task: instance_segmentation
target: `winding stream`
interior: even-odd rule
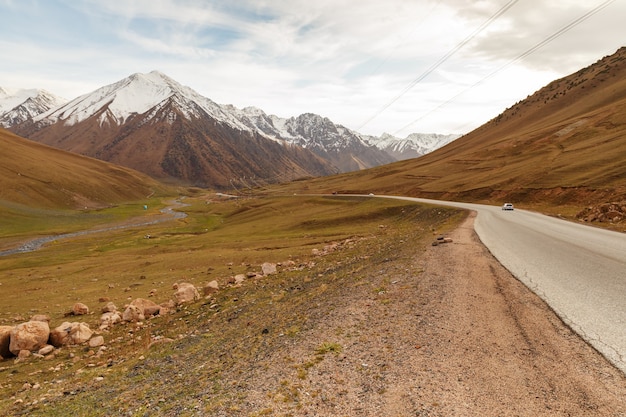
[[[33,252],[40,249],[46,244],[55,241],[63,239],[110,231],[151,225],[163,222],[187,217],[187,213],[175,211],[175,208],[181,207],[187,205],[177,200],[175,204],[162,209],[159,211],[166,216],[148,221],[119,225],[96,229],[40,237],[28,241],[15,248],[6,250],[0,251],[0,257],[21,253]]]

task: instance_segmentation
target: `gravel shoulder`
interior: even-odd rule
[[[626,416],[626,377],[566,326],[546,304],[504,269],[480,242],[473,231],[473,213],[456,229],[448,235],[454,242],[426,248],[377,266],[373,266],[361,285],[346,287],[343,293],[329,299],[312,312],[308,322],[313,324],[296,339],[277,346],[261,366],[255,366],[246,377],[246,400],[240,415],[347,416],[538,416]]]

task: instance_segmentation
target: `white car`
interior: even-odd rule
[[[506,203],[502,206],[502,210],[514,210],[514,207],[512,203]]]

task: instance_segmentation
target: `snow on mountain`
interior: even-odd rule
[[[47,107],[47,111],[40,110],[36,113],[28,113],[23,102],[20,110],[24,115],[11,114],[10,125],[15,126],[21,120],[32,119],[31,126],[19,127],[15,130],[29,135],[50,125],[59,124],[70,127],[89,120],[97,127],[118,128],[132,121],[139,128],[144,125],[165,122],[171,125],[179,117],[189,120],[199,120],[209,116],[213,122],[252,136],[256,135],[283,144],[294,145],[308,150],[330,162],[342,172],[372,167],[425,154],[455,139],[458,135],[429,135],[413,134],[404,139],[395,138],[388,134],[378,138],[360,134],[319,115],[308,113],[286,119],[266,114],[263,110],[253,107],[240,109],[230,105],[220,105],[201,95],[189,87],[180,84],[159,71],[153,71],[147,74],[137,73],[53,108]],[[14,94],[0,90],[0,110],[6,107],[15,108],[14,104],[18,102]]]
[[[305,148],[330,161],[343,172],[367,168],[396,161],[389,154],[368,143],[366,137],[356,132],[334,123],[327,118],[311,113],[307,113],[286,119],[273,115],[268,115],[258,108],[248,107],[241,110],[229,105],[227,109],[238,118],[242,123],[266,137],[278,141]]]
[[[23,122],[49,110],[64,104],[66,100],[44,90],[38,89],[10,89],[0,87],[0,126],[7,128]]]
[[[123,124],[130,118],[147,112],[151,109],[153,114],[170,102],[174,103],[186,118],[200,117],[203,111],[218,121],[226,123],[239,130],[250,130],[242,124],[219,105],[188,87],[182,85],[165,75],[157,71],[153,71],[147,74],[137,73],[110,85],[105,86],[94,91],[76,98],[63,106],[40,115],[33,121],[45,124],[52,124],[62,120],[65,125],[73,125],[96,115],[101,125],[106,123]]]
[[[371,143],[385,151],[398,160],[410,159],[424,155],[442,147],[462,136],[459,134],[448,134],[448,135],[429,133],[430,134],[418,133],[411,134],[404,139],[395,137],[386,133],[379,137],[369,137]]]

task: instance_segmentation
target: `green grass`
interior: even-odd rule
[[[204,195],[186,199],[188,217],[167,223],[114,231],[59,241],[36,252],[0,258],[1,293],[17,295],[13,297],[0,297],[0,325],[14,324],[36,313],[49,314],[53,327],[68,319],[63,316],[77,300],[88,305],[95,314],[69,320],[85,321],[96,330],[102,298],[113,301],[120,309],[133,298],[148,298],[151,290],[157,290],[153,300],[160,303],[172,297],[172,283],[185,280],[199,287],[215,278],[222,289],[211,298],[177,309],[174,313],[148,321],[140,328],[122,324],[105,333],[108,350],[101,358],[82,346],[61,349],[56,358],[15,364],[12,360],[0,362],[0,415],[146,415],[159,409],[159,415],[188,415],[235,412],[246,394],[242,371],[253,368],[282,337],[297,342],[310,326],[309,310],[322,307],[347,286],[360,285],[362,268],[391,260],[409,243],[412,250],[431,237],[433,230],[444,231],[460,221],[458,211],[387,199],[297,196],[215,201]],[[228,279],[236,274],[260,270],[262,262],[291,263],[292,267],[281,267],[278,275],[247,281],[242,288],[228,287]],[[327,343],[315,348],[316,357],[342,350],[339,344]],[[115,219],[132,214],[142,203],[117,209],[110,215]],[[43,391],[22,390],[23,383],[36,381],[43,385]],[[168,338],[175,341],[148,348],[150,337]],[[339,247],[323,256],[313,255],[313,249],[321,250],[334,243]],[[282,398],[295,401],[291,385],[280,392]],[[36,402],[44,391],[49,393],[44,405]],[[302,365],[297,371],[303,379],[307,371]]]

